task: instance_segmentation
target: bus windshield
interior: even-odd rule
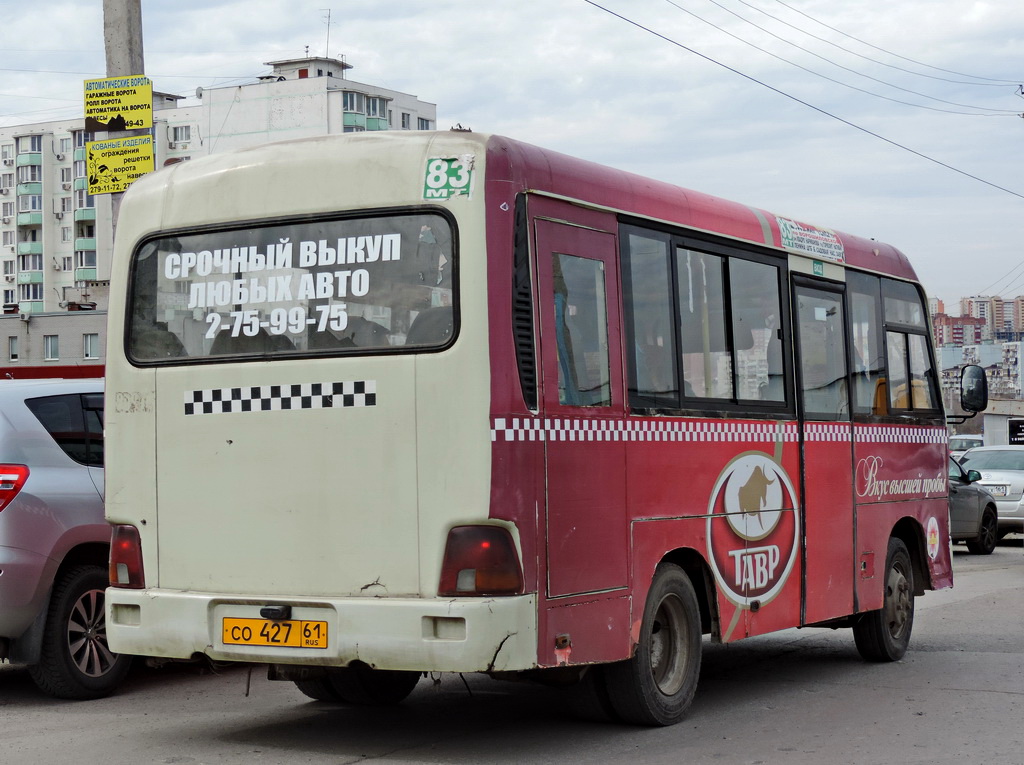
[[[427,348],[445,346],[453,336],[453,273],[456,266],[451,223],[439,214],[421,213],[281,222],[263,226],[225,227],[147,239],[137,248],[132,262],[130,308],[127,331],[129,359],[138,364],[172,363],[197,360],[304,354],[384,352],[405,347]]]

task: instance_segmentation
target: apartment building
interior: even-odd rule
[[[82,376],[102,373],[105,343],[104,330],[114,229],[109,195],[89,195],[84,146],[98,137],[84,131],[84,118],[0,127],[0,287],[3,308],[0,317],[0,377]],[[154,91],[153,131],[156,169],[202,156],[268,142],[338,133],[380,130],[436,130],[436,105],[408,94],[346,78],[353,66],[339,59],[309,57],[267,62],[272,71],[248,84],[200,89],[190,98]]]

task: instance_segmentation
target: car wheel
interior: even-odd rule
[[[53,696],[66,699],[91,699],[107,695],[115,689],[129,669],[131,657],[112,653],[107,644],[105,617],[105,589],[108,583],[107,571],[101,567],[88,565],[71,568],[62,574],[54,585],[43,632],[40,661],[29,668],[31,676],[40,689]]]
[[[662,564],[657,570],[646,602],[639,642],[632,659],[604,667],[604,677],[609,701],[617,717],[625,722],[648,725],[672,725],[682,719],[694,696],[700,671],[702,630],[699,605],[690,579],[682,569],[672,564]]]
[[[971,553],[985,555],[991,554],[995,549],[998,538],[997,528],[998,524],[996,511],[988,506],[984,511],[977,538],[966,542],[967,548]]]
[[[865,660],[881,662],[896,661],[903,657],[908,647],[914,621],[914,592],[913,571],[908,551],[902,540],[894,537],[889,540],[886,563],[883,602],[882,608],[862,615],[853,625],[853,632],[857,649]]]

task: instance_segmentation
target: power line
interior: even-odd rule
[[[736,0],[741,4],[805,35],[857,57],[873,63],[912,75],[955,84],[962,84],[977,87],[1005,87],[1015,85],[1018,83],[1005,81],[985,82],[974,82],[952,79],[918,72],[870,57],[801,28],[744,0]],[[797,11],[808,18],[838,33],[890,55],[909,61],[911,60],[869,44],[845,34],[814,19],[801,12]],[[796,11],[785,3],[781,4]],[[957,75],[959,76],[974,77],[971,75]],[[930,66],[925,64],[918,64],[922,66]]]
[[[758,29],[787,44],[795,47],[847,72],[890,87],[937,101],[966,109],[973,109],[1000,113],[996,114],[981,115],[974,112],[957,112],[952,110],[929,107],[923,103],[914,103],[867,90],[827,76],[803,66],[796,62],[772,52],[723,28],[687,9],[672,0],[665,0],[671,5],[701,22],[738,41],[802,71],[833,83],[867,95],[918,109],[926,109],[932,112],[940,112],[944,114],[959,115],[970,117],[1020,117],[1020,113],[1009,110],[998,110],[985,107],[979,107],[966,103],[956,103],[895,85],[858,72],[792,42],[784,39],[746,19],[721,5],[714,0],[709,1],[737,17],[744,22]]]
[[[819,20],[781,0],[774,0],[792,11],[828,29],[873,49],[894,57],[920,66],[950,74],[1007,85],[1013,85],[1020,84],[1015,81],[986,77],[963,73],[927,64],[892,52],[872,44],[829,25]]]
[[[859,92],[896,103],[948,113],[972,116],[1021,116],[1016,111],[957,103],[932,96],[879,79],[841,64],[782,37],[738,14],[715,0],[706,0],[746,23],[780,41],[843,70],[885,86],[937,102],[959,107],[997,113],[993,115],[979,115],[969,112],[951,111],[903,101],[872,92],[829,77],[769,51],[721,27],[693,12],[681,6],[673,0],[666,0],[670,5],[729,36],[772,57],[796,67],[811,74]]]
[[[688,52],[787,98],[857,130],[954,172],[1024,200],[1024,195],[986,180],[901,144],[805,101],[716,60],[599,4],[593,0],[582,0],[588,4]]]

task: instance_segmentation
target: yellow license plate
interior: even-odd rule
[[[257,646],[311,648],[327,649],[328,645],[328,626],[326,621],[308,621],[290,620],[274,621],[263,619],[224,617],[222,624],[222,639],[225,644]]]

